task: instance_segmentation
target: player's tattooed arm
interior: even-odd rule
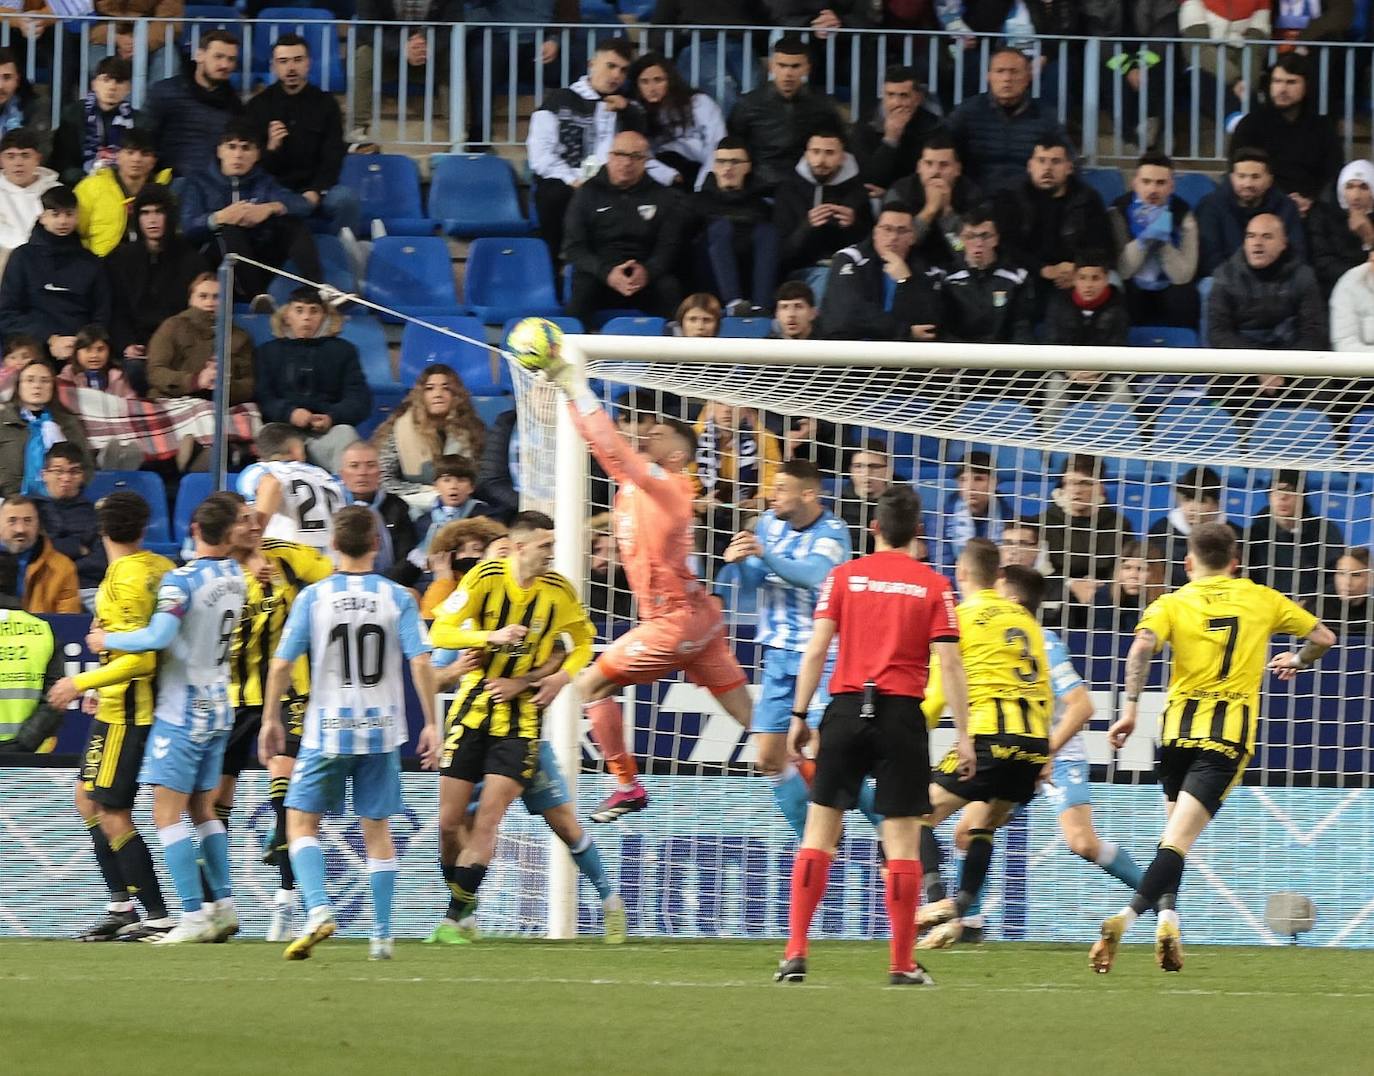
[[[1148,629],[1138,631],[1126,659],[1125,684],[1125,697],[1127,702],[1133,704],[1137,702],[1147,680],[1151,661],[1159,640],[1154,632]]]

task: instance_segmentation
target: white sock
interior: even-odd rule
[[[1175,909],[1162,910],[1158,914],[1159,925],[1170,924],[1177,927],[1179,923],[1178,915]]]
[[[785,783],[798,773],[795,765],[788,763],[782,770],[775,774],[769,775],[770,782],[775,785],[781,785]]]
[[[627,783],[617,782],[617,790],[623,792],[632,792],[636,787],[636,782]]]
[[[1135,922],[1138,917],[1138,913],[1134,911],[1131,907],[1127,906],[1122,911],[1117,914],[1125,920],[1125,925],[1127,929]]]
[[[114,912],[129,912],[135,910],[135,906],[132,900],[126,901],[111,901],[107,903],[107,911]]]
[[[1094,859],[1094,863],[1099,866],[1105,867],[1111,864],[1117,856],[1118,851],[1118,847],[1115,843],[1105,840],[1099,839],[1099,845],[1097,854]]]

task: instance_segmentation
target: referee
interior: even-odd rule
[[[959,630],[949,581],[914,556],[921,510],[920,499],[908,485],[887,488],[876,503],[876,553],[836,567],[827,577],[815,609],[815,628],[798,673],[788,747],[798,757],[810,736],[806,716],[833,638],[838,637],[838,651],[830,684],[832,699],[822,718],[811,802],[792,874],[788,945],[774,980],[799,983],[805,978],[809,925],[823,897],[846,811],[856,806],[859,790],[870,773],[876,780],[875,808],[884,818],[880,832],[887,857],[886,905],[891,926],[890,985],[930,985],[932,980],[914,959],[915,921],[922,881],[918,819],[929,811],[929,759],[927,730],[921,707],[932,655],[938,659],[958,732],[960,772],[971,777],[975,758],[967,729],[967,685],[958,645]]]

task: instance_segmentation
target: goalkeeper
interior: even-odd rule
[[[708,689],[740,726],[750,727],[751,706],[746,677],[726,640],[720,607],[691,569],[694,484],[685,471],[697,454],[696,434],[688,424],[664,416],[644,436],[644,454],[634,451],[575,369],[555,357],[545,373],[568,398],[572,419],[598,461],[619,488],[614,501],[614,523],[617,543],[641,622],[610,645],[576,680],[594,738],[618,784],[591,816],[593,822],[609,822],[647,806],[648,798],[625,740],[623,718],[616,696],[625,685],[650,683],[680,671],[692,682]]]

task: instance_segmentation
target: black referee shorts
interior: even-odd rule
[[[820,723],[820,742],[811,797],[815,804],[846,811],[855,807],[864,779],[871,774],[876,782],[875,809],[885,817],[916,817],[930,812],[929,788],[930,776],[928,736],[920,698],[901,696],[877,696],[872,718],[861,716],[862,693],[843,693],[833,696]]]

